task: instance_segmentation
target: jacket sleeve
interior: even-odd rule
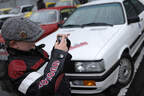
[[[51,56],[50,60],[46,66],[44,72],[44,74],[43,75],[36,71],[34,72],[29,72],[24,74],[23,73],[19,71],[20,73],[18,74],[23,74],[23,75],[22,79],[23,78],[24,79],[20,80],[20,84],[18,84],[18,90],[22,93],[27,95],[28,96],[38,96],[43,93],[43,91],[48,93],[46,94],[53,94],[54,90],[54,88],[55,82],[59,74],[63,72],[63,70],[64,64],[66,60],[70,60],[71,55],[67,52],[62,51],[57,49],[54,49],[51,54]],[[23,70],[24,70],[24,68],[20,68]]]

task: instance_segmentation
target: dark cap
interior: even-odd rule
[[[4,23],[2,27],[1,32],[2,35],[5,40],[13,40],[22,41],[26,41],[30,42],[35,41],[43,34],[43,30],[41,29],[39,25],[32,21],[26,18],[22,17],[13,17],[8,19],[4,22]]]

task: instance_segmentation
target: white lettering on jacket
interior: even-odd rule
[[[45,79],[40,81],[39,86],[39,88],[42,88],[44,86],[48,85],[48,84],[53,78],[54,77],[59,65],[60,65],[60,61],[58,60],[57,60],[53,62],[51,68],[50,67],[50,72],[48,73],[47,74]]]

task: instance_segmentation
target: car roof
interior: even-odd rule
[[[4,11],[11,10],[13,8],[1,8],[0,11]]]
[[[51,7],[43,9],[38,10],[38,11],[45,10],[52,10],[50,9],[60,10],[66,8],[77,8],[73,6],[59,6],[57,7]]]
[[[31,4],[25,4],[27,5],[16,6],[21,8],[25,7],[34,6]]]
[[[125,0],[94,0],[96,1],[92,1],[82,5],[80,7],[82,6],[86,6],[98,4],[108,3],[119,2],[120,2],[120,3],[124,1]]]

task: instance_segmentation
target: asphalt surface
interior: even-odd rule
[[[128,89],[126,96],[144,96],[144,55],[142,58],[142,61],[141,61],[137,71],[133,80],[129,88]]]

